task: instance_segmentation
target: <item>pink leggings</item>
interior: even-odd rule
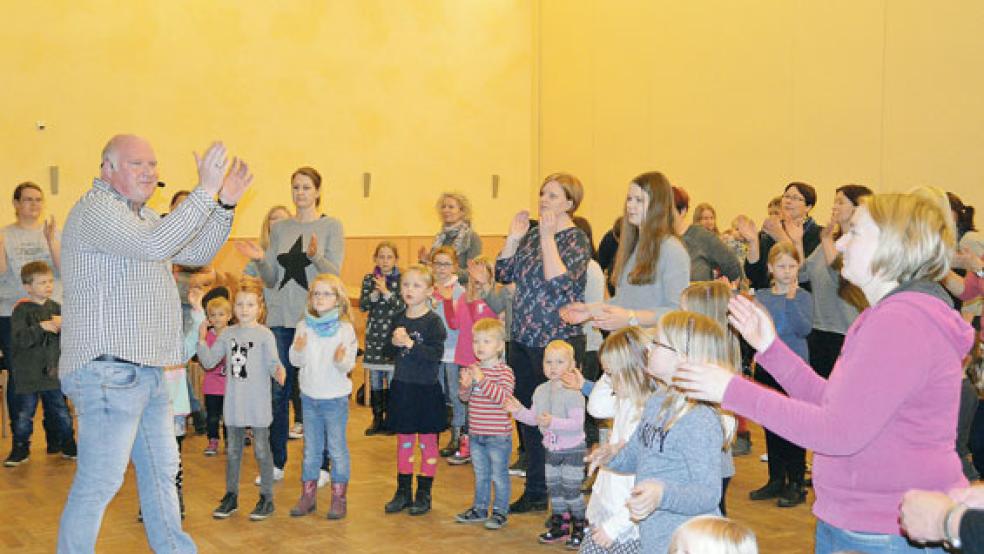
[[[420,473],[425,476],[432,477],[436,474],[437,463],[440,458],[438,447],[438,434],[397,434],[397,456],[398,474],[414,474],[414,462],[413,457],[415,438],[419,443],[421,454]]]

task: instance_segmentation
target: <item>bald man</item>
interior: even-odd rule
[[[184,202],[163,218],[145,206],[158,183],[157,159],[150,144],[140,137],[119,134],[110,140],[102,152],[100,176],[72,209],[64,227],[62,254],[64,298],[60,372],[62,387],[75,406],[78,420],[78,460],[75,478],[60,521],[58,553],[93,553],[105,508],[121,486],[130,459],[136,468],[141,508],[149,544],[156,553],[196,553],[194,541],[182,530],[174,479],[179,465],[168,393],[164,385],[163,368],[183,362],[181,304],[171,269],[172,263],[195,266],[207,265],[229,235],[235,206],[253,179],[246,164],[234,159],[230,165],[223,144],[214,142],[202,156],[195,155],[200,182]]]

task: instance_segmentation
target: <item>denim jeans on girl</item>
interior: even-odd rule
[[[862,552],[869,554],[946,554],[942,548],[934,547],[924,547],[910,544],[904,536],[850,531],[829,525],[821,520],[817,520],[816,531],[815,554],[832,554],[843,551],[853,551]]]
[[[282,470],[286,464],[288,455],[287,448],[289,426],[289,411],[292,392],[292,383],[297,381],[297,368],[289,363],[289,350],[294,338],[295,329],[286,327],[270,327],[275,337],[281,363],[284,367],[286,372],[285,384],[281,386],[273,380],[272,385],[272,413],[273,419],[269,429],[270,435],[270,449],[272,453],[274,465]]]
[[[323,458],[326,447],[330,458],[330,474],[332,484],[348,483],[350,475],[350,458],[347,442],[346,431],[349,414],[348,396],[330,399],[315,399],[302,394],[301,398],[304,414],[304,455],[302,469],[302,481],[314,481],[318,479],[323,463]]]
[[[451,427],[460,429],[465,426],[467,412],[467,408],[458,395],[459,375],[459,366],[453,363],[443,362],[440,371],[439,378],[442,388],[447,399],[446,402],[452,409]]]
[[[197,552],[194,542],[182,529],[175,480],[178,469],[178,456],[171,405],[161,368],[128,363],[92,361],[61,379],[62,389],[74,403],[78,424],[78,456],[75,477],[61,517],[57,552],[93,553],[106,507],[122,485],[128,464],[132,458],[136,470],[140,504],[149,544],[155,552],[190,553]]]
[[[509,461],[512,449],[512,435],[480,435],[470,434],[471,459],[475,476],[475,487],[473,507],[481,513],[486,514],[491,503],[493,512],[507,516],[510,499],[510,483],[508,471]],[[493,485],[495,498],[493,505],[491,502]]]

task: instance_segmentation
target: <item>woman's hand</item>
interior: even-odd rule
[[[561,381],[565,388],[572,389],[572,390],[581,391],[585,382],[585,378],[581,372],[581,371],[576,368],[572,368],[564,372],[561,376]]]
[[[984,509],[984,485],[980,484],[969,487],[950,491],[949,496],[955,502],[962,503],[973,509]]]
[[[832,212],[830,220],[827,225],[821,228],[821,239],[833,239],[836,232],[839,227],[836,216]]]
[[[774,324],[768,313],[760,306],[741,295],[737,295],[730,300],[728,321],[756,351],[761,352],[768,349],[776,338],[776,332]]]
[[[954,505],[954,501],[943,493],[918,490],[909,490],[903,497],[900,509],[899,522],[906,535],[915,541],[924,542],[938,542],[944,539],[943,521],[948,510]]]
[[[584,303],[577,302],[566,305],[559,309],[559,315],[563,321],[571,325],[580,325],[591,318],[591,312],[588,305]]]
[[[524,210],[517,213],[512,220],[507,237],[507,241],[513,241],[518,242],[528,231],[530,227],[529,215],[529,211]]]
[[[741,239],[747,242],[757,241],[758,231],[753,220],[748,217],[743,215],[739,215],[736,220],[736,229]]]
[[[795,244],[799,244],[802,242],[804,235],[804,229],[803,222],[786,221],[783,227],[786,234],[791,241]]]
[[[318,253],[318,242],[317,235],[312,234],[306,251],[307,258],[314,258]]]
[[[596,448],[583,459],[588,463],[587,473],[590,474],[600,467],[608,464],[626,443],[623,441],[616,443],[607,443]]]
[[[609,331],[617,330],[628,326],[630,317],[629,310],[621,307],[609,304],[600,304],[598,307],[598,313],[594,314],[593,325],[598,328]]]
[[[637,522],[642,520],[649,516],[660,504],[664,490],[664,486],[662,482],[657,480],[649,480],[637,484],[632,490],[630,494],[630,498],[626,501],[626,505],[629,509],[632,519]]]
[[[491,276],[483,264],[472,259],[467,262],[467,270],[469,278],[469,282],[473,283],[483,288],[491,282]]]
[[[684,392],[688,398],[720,404],[725,392],[732,379],[738,377],[731,370],[716,365],[685,362],[679,366],[673,378],[673,384]]]
[[[777,242],[782,242],[787,240],[791,240],[785,230],[784,230],[782,221],[779,216],[769,216],[763,223],[762,230],[772,237]]]
[[[541,240],[552,240],[559,229],[559,219],[555,213],[550,211],[540,213],[539,228],[540,236]]]
[[[258,261],[264,258],[264,250],[254,241],[234,241],[233,243],[238,251],[250,260]]]

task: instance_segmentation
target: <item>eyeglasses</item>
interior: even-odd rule
[[[781,197],[784,199],[797,202],[801,202],[805,203],[805,198],[799,195],[794,194],[790,193],[786,193]]]
[[[454,263],[450,262],[433,262],[433,265],[437,267],[452,267]]]
[[[338,296],[336,292],[332,291],[312,291],[312,297],[319,298],[330,298]]]

